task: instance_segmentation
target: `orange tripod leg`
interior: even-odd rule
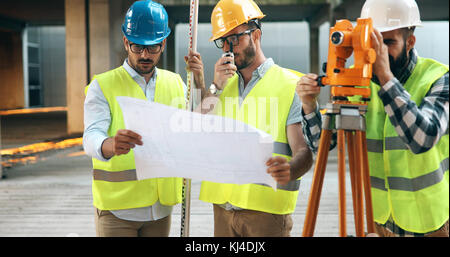
[[[364,237],[364,209],[363,194],[362,181],[363,163],[363,159],[364,161],[363,155],[361,131],[356,131],[356,161],[358,169],[356,169],[355,180],[356,181],[355,185],[356,193],[356,209],[354,211],[357,221],[355,225],[356,229],[356,235],[359,237]]]
[[[370,176],[368,162],[367,145],[366,136],[366,132],[362,131],[360,134],[361,139],[362,143],[362,151],[363,157],[362,155],[363,165],[363,170],[362,175],[363,173],[364,191],[366,207],[366,221],[368,229],[368,233],[375,233],[375,226],[373,216],[373,212],[371,192]]]
[[[322,188],[328,155],[332,131],[323,129],[319,145],[319,149],[315,166],[314,171],[312,183],[309,197],[307,210],[306,212],[302,237],[312,237],[314,232]]]
[[[339,232],[341,237],[347,237],[346,224],[346,200],[345,177],[345,137],[344,130],[338,130],[337,133],[338,160],[338,174],[339,188],[338,186],[339,192]]]
[[[355,179],[357,163],[356,162],[356,145],[355,135],[353,131],[346,131],[347,142],[348,146],[348,153],[349,165],[352,194],[352,200],[353,208],[354,212],[357,208],[356,205],[357,201],[356,194],[356,177]],[[356,215],[354,215],[354,221],[355,225],[356,225],[358,221],[356,217]]]

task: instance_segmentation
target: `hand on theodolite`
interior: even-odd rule
[[[310,73],[301,77],[299,81],[297,82],[296,91],[301,101],[304,114],[309,114],[314,112],[317,107],[317,99],[319,95],[320,91],[320,87],[318,86],[318,82],[317,80],[319,76],[316,74]]]
[[[383,37],[378,30],[374,29],[374,31],[371,36],[372,42],[372,46],[376,53],[376,59],[373,65],[373,73],[379,80],[381,85],[383,85],[388,81],[394,77],[390,69],[389,62],[388,47],[383,41]],[[297,83],[296,91],[302,103],[303,111],[305,115],[314,112],[317,107],[317,99],[320,92],[320,88],[317,81],[319,76],[316,74],[310,73],[300,78],[300,79]]]
[[[373,73],[378,79],[381,85],[385,84],[394,77],[393,73],[391,72],[389,60],[389,50],[387,45],[383,41],[383,36],[379,31],[374,28],[374,30],[371,37],[372,41],[372,46],[376,53],[376,59],[372,67]]]

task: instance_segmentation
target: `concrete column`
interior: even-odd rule
[[[24,107],[24,91],[23,72],[22,49],[21,33],[16,31],[4,31],[0,30],[0,105],[0,109],[15,109]]]
[[[323,74],[322,67],[323,63],[320,63],[320,58],[319,53],[320,47],[319,40],[328,40],[328,38],[320,38],[319,28],[324,22],[331,21],[332,11],[333,7],[331,5],[327,5],[320,10],[309,22],[310,40],[310,71],[317,74]],[[318,101],[321,108],[323,108],[330,100],[331,91],[329,86],[327,86],[322,88],[319,97]]]
[[[90,80],[96,74],[102,73],[106,71],[110,70],[110,31],[109,8],[109,0],[89,0],[89,46]]]
[[[319,57],[319,29],[320,28],[311,26],[311,23],[309,23],[310,41],[310,71],[314,73],[319,74],[320,70]]]
[[[3,176],[2,165],[2,159],[1,152],[0,155],[0,180],[1,180]],[[1,140],[2,142],[1,129],[1,114],[0,116],[0,153],[1,151],[2,147],[2,143]]]
[[[158,64],[158,67],[164,69],[174,72],[175,72],[175,28],[176,24],[173,20],[169,19],[169,26],[171,30],[171,34],[169,36],[166,40],[166,44],[164,53],[161,56],[160,60]]]
[[[121,28],[126,12],[131,5],[135,1],[129,0],[110,0],[109,3],[110,30],[110,67],[115,68],[121,66],[127,56],[123,43],[123,34]]]
[[[88,82],[87,65],[87,44],[86,21],[86,11],[85,0],[65,0],[65,14],[66,36],[66,57],[67,93],[67,123],[68,134],[82,133],[84,128],[83,123],[83,107],[85,95],[84,94],[84,89]]]

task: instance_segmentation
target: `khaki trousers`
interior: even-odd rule
[[[289,237],[293,224],[292,218],[290,214],[282,215],[272,214],[258,211],[248,210],[227,210],[215,204],[213,205],[214,213],[214,236],[217,237]]]
[[[168,237],[170,231],[171,219],[171,215],[161,219],[153,221],[148,221],[144,222],[123,220],[118,218],[109,211],[104,210],[100,210],[95,207],[95,217],[96,235],[99,237]]]

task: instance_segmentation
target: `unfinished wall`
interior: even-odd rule
[[[44,107],[66,106],[66,85],[65,40],[65,26],[44,26],[39,28],[41,32],[41,45],[40,43],[42,60],[41,64],[42,66],[42,79],[44,102]]]
[[[23,108],[24,106],[23,70],[22,59],[22,44],[20,32],[1,31],[0,29],[0,109],[10,109]]]
[[[110,64],[110,29],[109,4],[109,0],[90,0],[89,5],[89,47],[90,79],[96,74],[99,74],[107,71],[111,69]]]
[[[67,115],[68,127],[68,134],[80,133],[84,131],[83,119],[84,89],[88,82],[87,65],[86,24],[86,15],[85,0],[65,0],[65,6],[66,36],[66,63],[67,103],[68,111]]]

